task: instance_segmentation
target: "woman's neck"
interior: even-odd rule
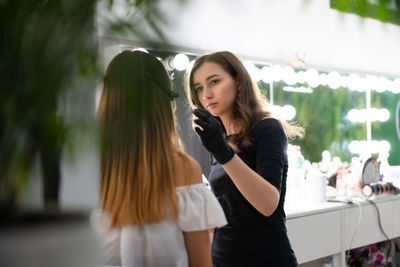
[[[228,136],[231,135],[236,134],[238,131],[235,126],[234,120],[231,115],[232,114],[228,114],[224,116],[220,116],[220,118],[226,131],[226,133]]]

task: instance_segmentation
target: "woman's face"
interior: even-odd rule
[[[229,116],[231,113],[233,108],[233,104],[236,98],[238,90],[238,87],[235,79],[218,64],[210,62],[205,62],[197,69],[193,75],[193,79],[194,89],[196,90],[199,100],[203,107],[207,109],[212,115],[220,117],[225,115]]]

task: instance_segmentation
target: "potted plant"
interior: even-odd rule
[[[108,17],[102,20],[103,27],[109,31],[123,33],[129,31],[145,43],[150,39],[141,24],[148,23],[160,40],[165,40],[157,25],[161,18],[159,9],[154,7],[158,1],[124,0],[119,2],[125,4],[127,10],[140,10],[124,18],[113,16],[113,0],[38,0],[34,1],[16,0],[0,0],[0,33],[2,41],[0,47],[0,222],[0,265],[13,266],[11,262],[5,262],[5,255],[13,255],[15,251],[15,257],[9,256],[8,260],[16,259],[19,252],[27,249],[18,245],[29,242],[18,234],[24,229],[23,234],[42,241],[47,240],[43,230],[47,233],[57,229],[57,233],[64,237],[72,237],[73,233],[65,230],[72,225],[88,225],[88,212],[67,212],[60,209],[59,202],[61,157],[67,145],[72,144],[71,137],[76,135],[79,126],[94,126],[95,116],[85,116],[85,112],[79,113],[80,106],[75,104],[85,101],[74,101],[93,95],[97,82],[102,76],[98,59],[97,10],[99,5],[108,10]],[[38,156],[41,170],[44,208],[28,211],[18,205],[17,200],[27,183],[30,171]],[[78,111],[78,116],[67,116],[66,107],[72,103]],[[145,19],[140,23],[133,19],[134,15]],[[81,227],[73,227],[75,233],[81,231]],[[50,245],[45,248],[57,247]]]

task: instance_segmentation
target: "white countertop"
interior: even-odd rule
[[[288,203],[284,208],[286,215],[287,219],[288,219],[305,216],[313,214],[321,213],[326,211],[338,209],[346,205],[345,203],[335,202],[329,202],[325,201],[327,202],[314,203],[308,202],[301,202],[296,204]]]
[[[306,216],[308,215],[321,213],[333,210],[337,210],[343,208],[352,207],[358,204],[354,203],[348,203],[344,200],[343,202],[332,202],[328,201],[316,203],[304,201],[305,200],[300,200],[295,202],[286,202],[284,208],[286,215],[287,219],[289,219]],[[395,199],[400,199],[400,194],[396,195],[383,195],[370,199],[377,203],[388,201]],[[359,201],[363,206],[369,202],[367,200],[359,198],[355,198],[354,201]]]

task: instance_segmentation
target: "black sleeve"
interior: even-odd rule
[[[280,122],[275,119],[271,118],[260,121],[254,129],[256,146],[256,172],[277,188],[280,193],[282,180],[286,155],[287,145],[287,138]]]

